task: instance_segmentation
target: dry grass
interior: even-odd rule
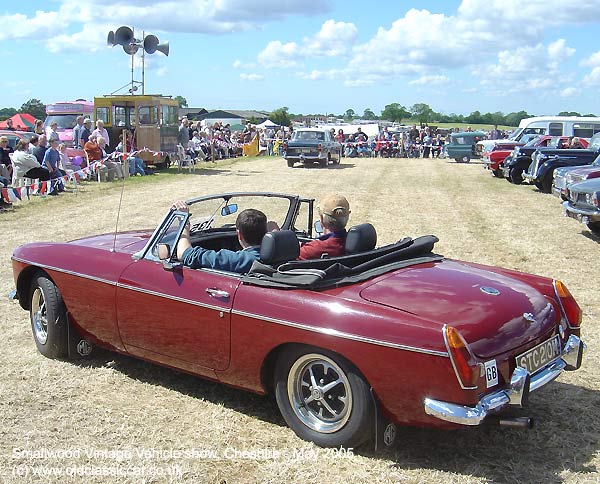
[[[600,414],[599,337],[600,301],[597,294],[599,242],[574,221],[564,218],[559,201],[528,186],[514,186],[492,177],[477,164],[462,165],[444,160],[352,159],[333,169],[288,169],[280,158],[264,158],[217,166],[191,175],[163,175],[132,183],[125,189],[120,228],[155,226],[172,200],[208,193],[248,189],[298,193],[316,197],[331,189],[346,193],[352,204],[351,223],[370,221],[377,227],[382,245],[408,235],[436,234],[440,239],[435,251],[447,256],[519,269],[563,279],[585,311],[583,335],[589,346],[582,370],[562,375],[558,381],[533,394],[529,413],[539,424],[531,431],[478,428],[449,432],[404,428],[394,449],[383,453],[357,452],[350,456],[320,449],[297,438],[284,424],[273,401],[129,358],[105,352],[82,364],[47,360],[36,352],[26,313],[4,297],[0,301],[0,323],[5,335],[0,342],[0,482],[183,482],[206,483],[268,482],[461,483],[599,483]],[[22,205],[0,216],[3,244],[0,250],[0,294],[7,294],[13,285],[9,256],[16,245],[38,240],[66,240],[114,229],[120,191],[117,186],[88,184],[84,191]],[[146,466],[140,472],[151,472],[153,467],[165,473],[174,468],[181,476],[136,477],[32,477],[33,469],[44,465],[65,472],[75,466],[95,466],[95,470],[136,472],[131,466]],[[82,455],[53,459],[17,457],[20,450],[43,451],[80,451]],[[227,454],[227,449],[263,452],[262,458],[241,458]],[[217,453],[207,458],[201,455],[169,456],[164,452],[193,450]],[[109,455],[85,455],[95,451],[130,451],[123,461]],[[14,475],[27,470],[27,478]],[[137,455],[144,450],[155,454]]]

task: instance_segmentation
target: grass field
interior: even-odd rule
[[[0,341],[0,483],[108,483],[171,482],[208,483],[303,483],[312,482],[385,483],[600,483],[600,300],[598,296],[600,241],[578,223],[564,217],[559,201],[528,186],[515,186],[491,176],[479,163],[460,164],[447,160],[399,159],[343,159],[341,165],[327,169],[288,168],[280,158],[257,158],[200,167],[195,174],[161,174],[128,182],[123,195],[119,229],[154,227],[174,199],[224,191],[250,190],[295,193],[315,197],[333,190],[346,194],[352,206],[351,225],[368,221],[376,226],[381,245],[408,235],[436,234],[440,239],[434,250],[448,257],[501,266],[562,279],[584,309],[582,336],[588,347],[581,370],[565,374],[531,396],[530,408],[520,413],[536,418],[536,426],[530,431],[483,427],[450,432],[409,428],[402,429],[395,447],[378,454],[370,450],[347,452],[325,450],[298,439],[285,424],[274,401],[120,355],[103,352],[86,361],[76,363],[44,359],[35,349],[27,313],[4,296],[13,288],[10,256],[15,246],[32,241],[63,241],[114,230],[121,192],[119,184],[87,184],[76,193],[18,203],[13,211],[0,214],[3,242],[0,251],[0,323],[5,335]]]

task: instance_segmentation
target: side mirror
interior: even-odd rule
[[[169,259],[171,255],[170,245],[164,243],[160,243],[159,245],[158,243],[158,258],[163,261]]]
[[[158,256],[162,263],[164,270],[170,272],[177,272],[183,270],[183,263],[180,261],[171,261],[171,247],[167,244],[162,243],[158,245]]]
[[[322,224],[320,220],[317,220],[314,224],[314,228],[317,235],[320,236],[323,232],[324,230]]]

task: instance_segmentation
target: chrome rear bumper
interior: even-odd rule
[[[574,370],[580,367],[585,344],[576,335],[571,335],[562,349],[561,357],[553,361],[534,375],[530,375],[524,368],[517,367],[513,373],[508,387],[485,396],[473,407],[456,404],[428,398],[424,399],[424,409],[427,414],[446,421],[458,424],[472,426],[481,424],[484,419],[491,414],[498,413],[506,407],[511,405],[522,406],[527,402],[529,392],[534,391],[558,377],[563,370]]]

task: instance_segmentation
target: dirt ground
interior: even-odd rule
[[[493,177],[477,163],[461,164],[446,160],[396,159],[344,159],[341,165],[327,169],[288,168],[281,158],[258,158],[196,170],[196,174],[157,175],[151,180],[129,182],[124,191],[118,229],[154,227],[174,199],[224,191],[248,190],[293,193],[316,197],[331,190],[346,194],[352,206],[351,224],[369,221],[377,228],[380,245],[408,236],[435,234],[441,239],[434,250],[449,257],[512,268],[562,279],[584,309],[583,334],[588,347],[581,370],[562,374],[557,381],[532,394],[530,406],[523,414],[536,418],[536,426],[530,431],[482,427],[451,432],[408,428],[402,429],[395,447],[385,452],[324,450],[298,439],[283,421],[272,399],[250,394],[116,354],[101,353],[83,364],[44,359],[35,349],[27,313],[5,297],[14,286],[9,256],[17,245],[32,241],[62,241],[114,230],[121,192],[118,185],[88,183],[82,191],[21,204],[10,212],[0,214],[2,241],[0,252],[0,326],[5,334],[0,342],[0,482],[70,483],[77,482],[304,483],[308,482],[407,483],[600,483],[600,300],[598,296],[600,241],[576,221],[565,218],[559,201],[528,186],[515,186]]]

